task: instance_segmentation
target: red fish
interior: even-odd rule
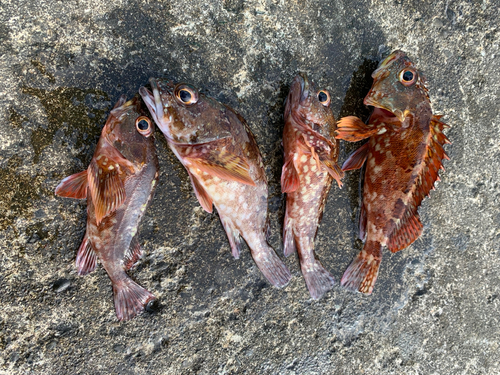
[[[344,174],[337,164],[338,152],[338,141],[333,138],[336,123],[330,105],[330,94],[325,90],[317,90],[312,82],[308,82],[307,75],[296,76],[290,88],[284,113],[285,125],[283,134],[284,162],[281,180],[282,192],[287,193],[285,218],[283,235],[285,256],[289,256],[297,250],[303,275],[312,299],[318,299],[334,285],[333,277],[314,256],[314,241],[322,215],[328,193],[334,178],[341,188],[341,180]]]
[[[261,156],[254,138],[244,119],[230,108],[200,93],[190,85],[173,83],[150,78],[152,92],[142,86],[139,91],[142,96],[158,126],[164,134],[170,147],[188,172],[195,194],[204,210],[212,213],[212,205],[216,207],[229,240],[233,256],[238,259],[241,247],[241,237],[246,241],[256,264],[270,283],[277,287],[284,287],[292,276],[287,268],[267,242],[269,227],[267,216],[268,187]]]
[[[154,126],[138,96],[127,102],[123,95],[112,110],[103,130],[88,170],[66,177],[57,187],[55,192],[58,196],[80,199],[87,198],[87,230],[77,255],[76,264],[79,275],[84,275],[94,271],[98,257],[112,281],[116,314],[119,320],[128,320],[142,312],[147,304],[156,297],[133,281],[125,271],[131,268],[142,255],[137,233],[139,223],[153,194],[158,176],[158,163],[154,143]]]
[[[445,143],[450,143],[443,131],[445,124],[440,121],[440,117],[432,114],[429,96],[424,78],[409,58],[401,51],[395,51],[382,62],[372,75],[374,81],[371,89],[365,98],[363,103],[376,107],[366,126],[360,119],[351,116],[343,118],[338,125],[337,138],[353,142],[368,138],[368,142],[355,151],[344,163],[343,170],[360,169],[366,161],[362,204],[360,215],[360,238],[365,242],[362,250],[343,275],[341,284],[347,288],[368,294],[372,293],[377,276],[382,255],[382,247],[387,246],[391,252],[396,252],[409,246],[421,235],[423,227],[418,214],[418,208],[425,196],[428,196],[438,177],[439,169],[443,169],[442,162],[443,158],[448,158],[443,147]]]

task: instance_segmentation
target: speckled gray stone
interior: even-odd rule
[[[185,1],[1,0],[0,15],[0,373],[21,374],[500,374],[500,191],[499,187],[500,129],[499,8],[497,1],[301,1],[263,0]],[[233,259],[217,214],[208,214],[199,207],[186,174],[159,134],[156,140],[162,171],[155,199],[141,225],[141,242],[146,255],[131,275],[158,296],[157,306],[131,322],[118,322],[114,313],[111,284],[103,268],[85,277],[77,277],[73,261],[85,229],[86,203],[55,197],[52,192],[60,179],[87,167],[108,112],[121,94],[133,95],[152,76],[188,82],[236,109],[247,119],[261,148],[269,181],[272,245],[280,252],[280,235],[284,201],[280,191],[282,110],[289,83],[296,73],[303,70],[320,86],[330,90],[335,116],[369,114],[361,102],[370,85],[370,74],[382,56],[395,49],[404,49],[427,75],[434,112],[445,114],[444,120],[453,127],[446,132],[453,144],[446,149],[451,158],[436,189],[419,209],[425,227],[422,238],[398,254],[385,253],[374,294],[368,297],[348,292],[337,286],[318,301],[311,301],[295,257],[285,260],[295,278],[282,291],[269,286],[245,250],[240,260]],[[315,246],[319,258],[338,280],[362,244],[357,239],[358,173],[350,172],[343,190],[332,188]],[[354,147],[342,144],[341,161]]]

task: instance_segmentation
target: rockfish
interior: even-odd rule
[[[244,119],[229,107],[201,94],[192,86],[185,84],[174,84],[170,82],[152,78],[150,81],[152,92],[142,86],[139,90],[154,119],[166,138],[171,149],[186,169],[190,178],[195,194],[204,210],[210,213],[215,204],[230,244],[233,256],[238,260],[241,247],[241,237],[246,241],[256,264],[267,279],[276,287],[283,287],[290,281],[291,274],[285,265],[268,244],[266,239],[269,229],[267,218],[267,209],[268,187],[261,156],[254,138]]]
[[[147,304],[156,298],[151,293],[133,281],[125,271],[131,268],[142,255],[137,233],[139,223],[153,194],[158,176],[158,163],[154,142],[154,126],[138,95],[126,103],[126,97],[122,96],[111,112],[103,129],[88,170],[67,177],[58,185],[55,191],[56,195],[79,199],[87,198],[87,230],[77,255],[76,264],[79,275],[84,275],[94,271],[98,257],[112,281],[116,314],[119,320],[127,320],[142,312]]]
[[[303,74],[295,77],[287,98],[284,115],[285,125],[283,133],[284,161],[281,180],[282,192],[286,194],[286,210],[283,233],[284,253],[287,257],[297,250],[303,275],[312,298],[317,300],[334,285],[333,277],[314,256],[314,241],[333,178],[341,188],[341,180],[344,174],[337,164],[339,150],[338,141],[333,138],[336,124],[330,105],[330,94],[325,90],[317,90],[312,82],[308,81],[307,76]]]
[[[440,121],[441,116],[433,116],[425,80],[412,62],[402,51],[395,51],[384,60],[372,74],[374,81],[371,89],[365,98],[363,103],[376,107],[366,125],[358,118],[352,116],[343,118],[338,125],[336,138],[354,142],[367,138],[368,142],[355,151],[344,163],[343,170],[360,169],[366,161],[362,204],[360,213],[359,236],[365,242],[363,249],[344,273],[340,284],[348,288],[368,294],[372,293],[377,276],[382,255],[382,247],[387,246],[391,252],[396,252],[409,246],[421,235],[423,227],[418,214],[418,209],[424,197],[428,195],[438,177],[439,169],[443,169],[442,162],[443,158],[448,158],[443,147],[445,143],[450,143],[442,131],[447,125]]]

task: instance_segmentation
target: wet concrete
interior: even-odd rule
[[[170,2],[36,1],[5,0],[0,7],[0,179],[0,373],[163,374],[261,373],[266,374],[491,374],[500,373],[500,338],[498,311],[500,304],[500,198],[498,161],[500,157],[498,41],[499,9],[496,2],[436,1],[324,1],[320,2],[268,1]],[[85,277],[78,277],[73,264],[85,228],[86,203],[54,197],[53,190],[62,178],[87,167],[108,112],[122,93],[130,97],[152,76],[188,82],[233,107],[246,118],[261,148],[269,181],[272,246],[281,253],[280,236],[284,202],[280,191],[282,112],[288,86],[297,71],[305,71],[319,86],[330,90],[335,116],[356,115],[365,118],[369,113],[361,100],[371,84],[370,74],[382,56],[395,49],[404,49],[427,76],[434,111],[453,127],[446,132],[453,144],[446,149],[451,158],[436,189],[420,208],[425,234],[412,246],[396,254],[385,253],[374,294],[368,297],[348,292],[337,286],[318,301],[311,301],[295,257],[284,260],[295,277],[283,291],[269,286],[246,251],[235,261],[217,215],[202,211],[191,189],[188,176],[159,135],[156,140],[161,170],[157,193],[141,225],[140,234],[145,256],[130,274],[159,298],[147,313],[129,322],[118,322],[114,314],[111,285],[103,267]],[[342,190],[332,187],[316,242],[317,256],[338,280],[362,244],[357,238],[359,173],[350,172]],[[357,145],[343,144],[340,159],[344,159]]]

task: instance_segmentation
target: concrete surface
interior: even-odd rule
[[[500,193],[499,184],[500,132],[499,1],[294,1],[270,0],[180,1],[2,0],[0,7],[0,373],[12,374],[500,374],[499,322],[500,290]],[[52,190],[62,178],[87,167],[108,112],[121,93],[131,97],[150,76],[169,77],[177,81],[187,81],[239,111],[248,120],[263,153],[270,190],[269,206],[273,230],[272,245],[279,251],[284,199],[280,192],[282,111],[288,85],[297,71],[305,71],[318,85],[331,91],[335,116],[369,113],[361,102],[370,85],[370,74],[382,56],[395,49],[404,49],[427,75],[433,107],[453,127],[446,132],[453,144],[446,149],[451,158],[437,188],[420,208],[425,233],[412,247],[393,255],[386,251],[374,294],[368,297],[348,292],[337,286],[320,301],[311,301],[295,258],[285,260],[295,277],[284,290],[274,289],[265,281],[246,250],[239,261],[234,261],[217,215],[202,212],[192,192],[187,175],[159,135],[156,141],[161,164],[161,175],[156,197],[141,226],[141,239],[146,255],[131,275],[157,295],[159,303],[149,312],[125,324],[115,318],[110,281],[102,267],[87,277],[77,277],[73,261],[85,229],[85,203],[55,197]],[[358,208],[358,177],[354,171],[346,179],[346,189],[332,188],[317,240],[317,255],[338,281],[360,247],[355,220]],[[354,146],[342,145],[342,161]]]

